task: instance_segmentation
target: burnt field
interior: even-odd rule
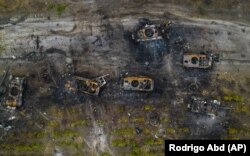
[[[222,20],[210,20],[205,17],[216,16],[210,12],[214,7],[210,5],[206,13],[201,15],[204,19],[194,17],[184,14],[188,3],[178,9],[165,12],[160,1],[154,4],[149,1],[139,9],[133,10],[137,2],[125,5],[129,9],[125,10],[121,9],[116,15],[105,12],[109,7],[100,2],[85,1],[82,9],[86,16],[79,16],[82,12],[73,14],[72,6],[79,5],[79,1],[75,1],[66,6],[64,11],[53,6],[62,12],[44,14],[41,6],[41,15],[36,16],[32,15],[21,17],[13,15],[14,24],[5,20],[0,27],[0,72],[1,76],[0,137],[0,155],[135,155],[164,155],[164,139],[250,139],[250,128],[249,119],[250,115],[249,96],[250,76],[249,72],[250,48],[250,29],[248,25],[236,22],[226,16],[217,17]],[[109,74],[105,79],[107,84],[102,87],[98,96],[94,96],[66,89],[65,84],[75,76],[92,79]],[[155,24],[165,24],[164,30],[162,39],[144,42],[136,42],[131,38],[141,18],[148,18]],[[183,55],[188,52],[200,52],[208,51],[219,56],[219,60],[214,62],[211,69],[183,68]],[[6,108],[4,105],[10,80],[9,76],[25,78],[22,106],[14,110]],[[126,91],[122,86],[124,76],[145,76],[154,79],[154,88],[152,92]],[[202,113],[199,108],[191,107],[196,103],[202,103],[205,107]],[[170,2],[164,5],[170,9],[174,2]],[[86,12],[85,6],[89,6]]]

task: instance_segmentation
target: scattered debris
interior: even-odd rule
[[[158,126],[160,123],[160,118],[158,113],[152,112],[154,113],[150,113],[149,116],[148,115],[150,125],[154,126]]]
[[[197,83],[198,82],[195,82],[191,83],[188,87],[190,91],[198,91],[199,87]]]
[[[135,130],[137,134],[141,134],[143,131],[141,128],[137,127],[135,127]]]
[[[8,118],[8,121],[11,121],[16,119],[16,116],[12,116]]]
[[[166,129],[163,128],[159,128],[155,135],[155,138],[159,138],[166,137]]]
[[[63,156],[63,154],[60,149],[56,147],[54,150],[54,156]]]
[[[206,115],[214,119],[218,114],[218,111],[220,106],[220,102],[216,100],[206,100],[202,97],[193,97],[195,96],[191,97],[191,103],[189,103],[187,107],[191,112],[201,114]]]
[[[123,78],[122,86],[124,90],[143,91],[153,91],[154,87],[154,83],[153,79],[150,78],[145,76],[130,76],[132,77],[127,77]]]

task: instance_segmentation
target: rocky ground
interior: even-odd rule
[[[129,155],[164,155],[164,139],[250,139],[250,126],[249,122],[250,112],[250,75],[249,71],[250,59],[250,32],[248,10],[249,3],[235,0],[222,0],[218,2],[214,0],[201,1],[197,0],[178,1],[151,1],[123,0],[119,1],[111,0],[66,0],[56,1],[26,0],[22,1],[16,0],[10,1],[0,0],[0,73],[2,78],[6,75],[25,77],[27,82],[24,93],[24,106],[17,110],[10,110],[0,106],[0,155]],[[164,54],[160,63],[146,65],[137,59],[145,56],[137,55],[138,45],[131,41],[129,35],[140,18],[148,18],[156,22],[165,23],[172,22],[167,31],[168,37],[160,47]],[[102,90],[100,96],[96,97],[85,95],[72,95],[64,92],[64,80],[73,75],[93,78],[109,73],[108,83]],[[184,69],[182,65],[182,52],[208,50],[220,55],[220,59],[211,70]],[[155,81],[155,90],[151,93],[125,92],[121,88],[120,81],[123,74],[151,76]],[[203,97],[207,99],[221,101],[222,113],[215,118],[195,114],[188,112],[187,105],[191,96]],[[152,52],[160,44],[143,45]],[[193,84],[197,85],[195,89],[189,87]],[[7,79],[2,86],[8,86]]]

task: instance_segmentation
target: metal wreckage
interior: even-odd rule
[[[124,77],[122,81],[123,81],[122,83],[122,87],[124,90],[141,91],[149,91],[147,92],[153,91],[154,87],[154,80],[148,77],[144,76],[131,76],[129,77]]]
[[[6,90],[5,96],[1,102],[2,102],[2,105],[6,107],[11,109],[15,109],[22,106],[23,102],[23,97],[24,85],[25,79],[20,77],[16,77],[10,76],[9,81],[9,83]]]
[[[183,54],[183,67],[188,68],[198,68],[205,69],[212,68],[215,61],[218,62],[219,60],[219,56],[217,54],[213,54],[210,52],[203,52],[197,53],[191,52],[187,52]]]
[[[190,101],[187,106],[188,110],[193,113],[204,115],[205,115],[214,119],[214,118],[220,114],[222,113],[220,112],[222,109],[220,101],[216,100],[208,100],[203,97],[198,97],[192,96],[190,99]]]
[[[139,25],[137,26],[132,34],[132,40],[135,40],[137,42],[144,42],[148,41],[159,40],[163,39],[164,30],[165,30],[163,25],[157,25],[150,21],[151,20],[146,19],[142,19],[140,20],[139,21]]]
[[[136,43],[139,43],[139,46],[142,45],[157,41],[162,41],[165,45],[165,41],[168,37],[167,31],[168,27],[173,23],[171,22],[163,24],[157,24],[147,19],[140,19],[138,24],[133,31],[131,35],[131,39]],[[100,90],[107,84],[107,77],[110,75],[108,74],[92,79],[79,76],[74,76],[69,79],[64,83],[64,87],[68,92],[73,93],[87,94],[88,95],[97,96],[100,94]],[[25,78],[18,77],[14,77],[10,76],[7,89],[6,90],[4,96],[1,101],[2,105],[8,108],[15,109],[23,105],[23,98],[24,86]],[[189,51],[183,53],[182,65],[185,68],[211,69],[215,62],[219,61],[219,55],[208,51],[196,52]],[[220,102],[216,100],[205,100],[200,97],[196,97],[192,96],[189,100],[188,106],[187,107],[189,111],[194,113],[203,114],[214,118],[218,114],[218,110],[220,106]],[[139,75],[132,76],[124,76],[122,80],[121,89],[128,91],[151,92],[154,90],[154,80],[150,77]],[[146,54],[150,55],[150,53],[143,53]]]
[[[82,77],[76,76],[73,77],[72,80],[68,80],[65,84],[65,88],[69,90],[70,92],[75,93],[79,92],[82,93],[97,96],[99,95],[101,87],[103,87],[107,83],[105,79],[105,78],[110,75],[109,74],[102,76],[101,76],[94,79],[90,79]]]

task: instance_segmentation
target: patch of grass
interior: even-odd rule
[[[166,131],[166,133],[172,135],[170,134],[175,134],[176,130],[175,132],[175,129],[170,127],[171,128],[167,128]]]
[[[225,95],[227,96],[223,96],[223,100],[225,101],[232,102],[244,102],[244,98],[242,96],[238,95]]]
[[[130,141],[126,139],[116,139],[112,140],[112,146],[117,147],[125,147],[130,145]]]
[[[227,95],[233,94],[233,93],[232,89],[231,89],[224,87],[221,86],[220,89],[222,93],[222,94]]]
[[[113,134],[121,136],[134,136],[135,132],[134,128],[119,128],[121,129],[117,129],[113,131]]]
[[[76,127],[83,126],[87,124],[86,120],[78,120],[73,122],[69,125],[74,128]]]
[[[63,3],[56,4],[52,3],[54,4],[49,4],[47,8],[49,11],[55,11],[58,16],[61,16],[63,12],[65,12],[66,9],[68,5]]]
[[[143,106],[142,110],[146,111],[150,111],[154,110],[154,107],[150,105],[147,105]]]
[[[130,120],[134,123],[144,123],[145,121],[144,117],[134,117]]]
[[[127,139],[123,139],[125,138],[121,139],[116,139],[112,140],[112,146],[117,147],[133,147],[131,148],[138,146],[138,144],[135,140]]]
[[[33,151],[40,150],[44,147],[43,144],[39,143],[31,143],[33,144],[29,144],[16,146],[14,150],[21,151]]]
[[[35,139],[40,139],[45,137],[46,135],[47,134],[43,131],[33,131],[35,132],[30,132],[26,133],[28,138]]]
[[[96,124],[100,126],[104,125],[105,121],[101,120],[97,120],[96,123]]]
[[[164,142],[164,140],[160,139],[149,138],[143,141],[144,145],[162,145]]]
[[[241,128],[237,128],[232,127],[228,128],[228,136],[225,137],[228,138],[234,138],[234,140],[243,139],[244,139],[250,135],[250,129],[249,127]]]
[[[51,134],[53,138],[64,138],[62,137],[70,138],[74,137],[79,135],[80,134],[72,130],[66,130],[64,131],[55,131],[51,133],[53,134]]]
[[[19,6],[21,2],[21,0],[16,0],[13,2],[14,1],[4,0],[0,0],[0,11],[3,12],[9,12],[14,11],[19,8]]]
[[[148,135],[149,133],[150,135],[151,131],[149,128],[145,128],[143,131],[143,133]]]
[[[129,122],[129,118],[126,116],[124,116],[118,119],[119,124],[120,123],[128,123]]]
[[[228,137],[224,137],[223,140],[239,140],[239,138],[234,136],[226,136]]]
[[[62,142],[61,140],[59,144],[62,146],[65,146],[73,148],[77,148],[75,149],[83,147],[83,144],[82,143],[78,143],[73,141],[69,141],[63,140]]]
[[[61,118],[61,119],[65,117],[65,113],[64,110],[60,109],[57,108],[56,105],[51,105],[51,106],[48,111],[47,113],[53,117],[56,118]]]
[[[8,144],[4,143],[0,145],[1,149],[3,150],[7,150],[8,151],[12,149],[13,147],[13,145],[12,144]]]
[[[235,135],[239,133],[237,129],[233,128],[229,128],[228,130],[228,134],[231,135]]]
[[[47,125],[50,127],[54,128],[59,126],[59,123],[55,121],[49,121]]]
[[[241,113],[246,113],[250,114],[250,106],[245,104],[237,104],[236,108],[235,109],[236,112]]]
[[[190,129],[189,131],[189,128],[184,128],[186,127],[182,128],[179,128],[178,131],[180,133],[189,133]]]
[[[169,122],[169,118],[167,117],[163,117],[162,116],[161,121],[166,123]]]
[[[132,156],[139,156],[143,155],[143,153],[141,149],[137,143],[135,143],[132,148],[131,151],[133,151],[129,154]]]
[[[40,143],[33,143],[29,144],[2,144],[1,147],[3,150],[13,151],[20,152],[37,151],[43,149],[44,145]]]
[[[107,152],[103,152],[102,154],[101,152],[101,156],[109,156],[111,155]]]
[[[1,31],[0,34],[0,53],[4,52],[6,50],[4,46],[3,44],[2,46],[3,41],[3,37],[4,35]]]
[[[124,106],[120,106],[119,108],[118,106],[117,113],[124,113],[126,109]]]
[[[6,49],[2,46],[0,44],[0,53],[4,52]]]

